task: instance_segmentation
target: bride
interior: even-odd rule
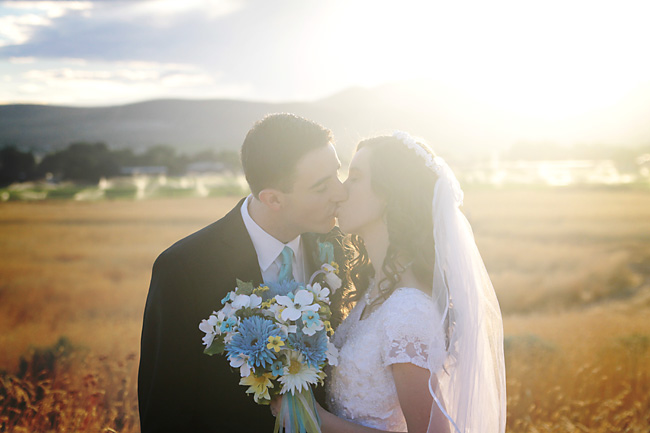
[[[357,287],[348,297],[352,309],[334,335],[334,342],[339,350],[339,364],[330,371],[327,389],[329,412],[318,406],[323,432],[407,431],[412,432],[505,432],[505,378],[502,321],[497,299],[475,243],[469,224],[459,209],[462,202],[462,192],[451,169],[425,145],[402,132],[360,141],[349,169],[349,176],[345,183],[350,198],[340,206],[338,217],[340,228],[351,235],[351,243],[357,250],[357,256],[350,268],[350,277]]]

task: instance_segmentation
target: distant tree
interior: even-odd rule
[[[217,161],[217,157],[216,153],[212,150],[203,150],[193,154],[190,158],[190,162],[204,162],[208,161],[212,162]]]
[[[121,167],[141,165],[139,159],[138,155],[134,154],[133,150],[128,148],[124,149],[115,150],[111,152],[113,156],[116,163]]]
[[[109,150],[106,144],[100,142],[98,143],[73,143],[63,150],[46,156],[39,166],[39,170],[40,174],[51,173],[62,180],[69,180],[86,183],[97,183],[101,177],[110,177],[119,174],[120,168],[114,156]]]
[[[166,145],[159,145],[153,146],[138,154],[134,153],[132,149],[124,149],[110,150],[106,144],[102,142],[97,143],[72,143],[65,149],[46,155],[36,169],[32,166],[32,172],[43,177],[49,173],[59,180],[68,180],[87,183],[97,183],[101,177],[110,177],[122,174],[122,167],[153,166],[161,166],[166,168],[169,175],[184,175],[190,162],[205,162],[209,161],[222,163],[226,169],[236,173],[241,171],[241,165],[238,151],[228,150],[218,151],[208,150],[200,152],[191,156],[179,155],[173,147]],[[33,156],[29,154],[33,163]],[[8,164],[13,167],[18,165]]]
[[[142,161],[149,165],[166,165],[173,161],[176,157],[176,151],[172,147],[164,145],[157,145],[147,149],[140,157]]]
[[[0,152],[0,186],[6,186],[12,183],[33,180],[36,175],[36,164],[34,156],[31,152],[23,152],[12,146],[3,148]]]
[[[225,166],[233,172],[242,172],[241,159],[238,151],[230,150],[225,150],[217,153],[217,161],[223,162]]]
[[[188,158],[182,155],[177,155],[175,149],[166,145],[156,145],[146,150],[143,154],[139,156],[140,165],[157,166],[165,166],[170,175],[180,175],[185,174]]]

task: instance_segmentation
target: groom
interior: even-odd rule
[[[278,280],[284,246],[291,247],[293,276],[298,282],[307,279],[318,266],[315,233],[327,233],[334,227],[336,208],[348,196],[336,173],[340,166],[330,131],[313,122],[291,114],[273,114],[256,123],[248,133],[241,148],[242,165],[252,194],[241,201],[223,218],[179,241],[161,254],[155,262],[144,314],[138,384],[141,432],[272,432],[274,420],[268,407],[257,405],[239,384],[239,373],[232,370],[224,356],[204,356],[199,322],[221,307],[220,300],[235,287],[237,278],[257,284]]]

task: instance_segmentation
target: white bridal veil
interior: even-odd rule
[[[449,431],[455,433],[501,433],[505,432],[506,406],[506,392],[502,318],[497,298],[474,239],[470,224],[460,210],[463,199],[463,193],[453,172],[442,158],[434,157],[406,133],[398,131],[393,135],[425,159],[425,164],[439,175],[434,190],[432,208],[435,251],[435,263],[432,296],[444,307],[441,326],[447,330],[447,357],[442,370],[429,358],[431,377],[429,388],[436,403],[432,409],[429,433],[439,432],[440,411],[449,422]]]

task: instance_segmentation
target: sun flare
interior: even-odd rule
[[[406,1],[393,8],[372,7],[376,2],[357,2],[351,7],[342,7],[330,12],[338,17],[339,29],[330,39],[332,54],[340,51],[338,69],[359,86],[373,86],[383,82],[410,79],[429,79],[456,88],[473,99],[496,109],[549,121],[559,120],[611,106],[650,81],[650,57],[643,55],[644,45],[650,36],[645,20],[650,12],[650,4],[639,2],[548,1],[535,3],[506,0],[493,2],[452,2],[426,3]]]

